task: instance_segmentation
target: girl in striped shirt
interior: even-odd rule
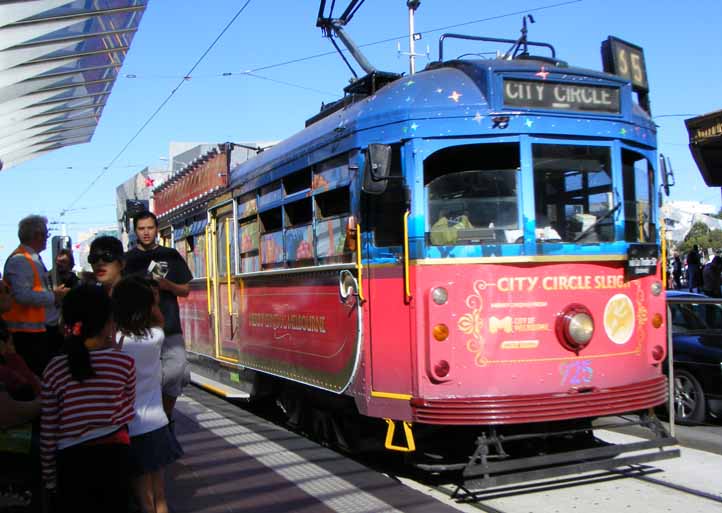
[[[57,490],[58,511],[89,512],[127,512],[129,494],[129,438],[127,426],[134,416],[135,387],[135,366],[132,357],[118,352],[113,339],[114,327],[111,321],[111,303],[107,294],[100,286],[82,285],[68,293],[64,300],[62,311],[65,327],[64,354],[53,358],[44,371],[42,383],[41,454],[44,484],[48,490]]]

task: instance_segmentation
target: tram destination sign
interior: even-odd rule
[[[504,95],[504,105],[508,107],[518,107],[587,112],[610,113],[616,114],[620,113],[620,88],[614,87],[543,81],[504,79],[503,83]]]

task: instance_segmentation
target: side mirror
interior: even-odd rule
[[[660,169],[662,182],[662,186],[666,196],[669,196],[670,192],[670,187],[675,185],[675,179],[674,175],[669,158],[665,158],[664,154],[660,154]]]
[[[386,191],[391,167],[392,150],[390,145],[374,144],[370,144],[366,153],[366,163],[364,171],[362,190],[369,194],[382,194]]]

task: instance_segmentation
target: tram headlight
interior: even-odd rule
[[[435,304],[440,305],[445,305],[448,300],[448,294],[447,290],[443,287],[437,287],[432,290],[431,296]]]
[[[563,347],[573,352],[578,353],[588,345],[591,340],[594,333],[594,322],[591,314],[585,306],[578,304],[573,304],[566,307],[563,311],[558,314],[555,327],[556,335]]]

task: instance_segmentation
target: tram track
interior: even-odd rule
[[[633,484],[640,482],[655,488],[667,490],[654,495],[676,497],[677,502],[703,502],[709,504],[712,512],[722,504],[722,494],[718,494],[675,480],[673,473],[652,465],[634,465],[624,468],[561,477],[479,490],[466,494],[460,493],[458,475],[428,475],[404,464],[402,457],[390,457],[386,453],[382,459],[377,453],[369,455],[352,455],[329,444],[315,439],[307,433],[297,429],[290,429],[283,420],[283,415],[271,404],[255,404],[251,405],[237,401],[224,401],[264,420],[334,451],[340,456],[356,462],[403,485],[435,498],[461,511],[472,512],[481,511],[489,513],[515,513],[531,511],[568,511],[562,506],[550,509],[524,509],[524,504],[536,501],[544,501],[548,497],[565,497],[574,496],[591,511],[606,511],[602,508],[609,499],[605,490],[612,489],[621,496],[627,497],[630,502],[639,501],[639,487]],[[666,473],[671,481],[656,475]],[[708,511],[705,507],[697,511]]]

